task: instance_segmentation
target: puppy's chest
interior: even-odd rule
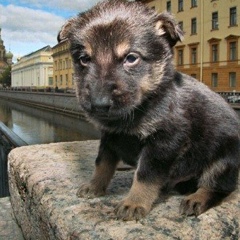
[[[186,127],[185,121],[186,123],[186,121],[181,115],[175,114],[168,112],[165,114],[158,114],[157,111],[150,113],[146,116],[137,122],[137,124],[134,124],[132,128],[128,130],[129,132],[130,133],[137,136],[143,141],[156,134],[158,132],[165,133],[170,136],[175,130],[175,132],[181,130]]]

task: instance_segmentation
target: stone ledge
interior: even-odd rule
[[[6,198],[0,198],[0,239],[3,240],[24,240],[22,233],[19,227],[16,223],[15,219],[13,215],[10,201],[9,197],[4,197]]]
[[[81,199],[76,197],[76,193],[80,184],[90,179],[94,166],[94,161],[97,153],[98,141],[87,141],[83,142],[60,143],[22,147],[12,150],[9,156],[9,180],[12,206],[14,213],[26,239],[60,239],[64,240],[87,239],[119,240],[124,239],[148,239],[161,240],[168,239],[201,240],[228,239],[235,240],[239,239],[240,205],[240,191],[235,192],[228,200],[198,217],[184,217],[179,215],[178,211],[179,203],[183,196],[173,195],[159,201],[148,216],[138,222],[134,221],[126,222],[117,220],[113,212],[114,208],[118,202],[127,192],[132,182],[133,171],[118,171],[110,185],[106,196],[93,199]]]

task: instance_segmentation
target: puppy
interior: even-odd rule
[[[104,195],[111,179],[120,160],[136,167],[132,186],[126,198],[117,206],[115,211],[118,218],[125,220],[140,219],[149,213],[161,190],[179,189],[183,193],[192,193],[183,199],[180,205],[180,213],[186,215],[198,215],[217,204],[236,189],[237,185],[240,162],[239,155],[239,119],[229,105],[219,96],[204,85],[191,77],[176,71],[173,65],[173,46],[182,39],[183,33],[180,29],[171,15],[166,12],[159,14],[143,5],[135,2],[131,2],[111,0],[102,2],[91,9],[66,22],[58,36],[59,41],[68,39],[74,64],[77,95],[80,104],[89,120],[99,127],[102,132],[101,141],[97,158],[95,171],[90,182],[81,186],[77,193],[78,197],[92,197]]]

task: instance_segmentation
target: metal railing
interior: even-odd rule
[[[23,140],[7,127],[4,123],[0,122],[0,197],[4,197],[9,196],[8,176],[8,172],[7,168],[8,164],[7,165],[9,151],[10,152],[13,148],[28,145],[27,143],[23,141]]]

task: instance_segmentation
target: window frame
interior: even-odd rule
[[[237,26],[237,7],[231,7],[229,11],[229,25],[230,27],[235,26]]]
[[[232,88],[236,88],[237,84],[237,80],[236,76],[237,76],[236,72],[229,72],[229,87]],[[235,78],[232,78],[233,77]]]
[[[215,62],[214,63],[219,61],[219,43],[215,43],[217,42],[211,44],[211,62]]]
[[[183,66],[184,64],[184,49],[183,48],[179,48],[178,50],[177,48],[177,65],[179,66]]]
[[[166,4],[166,10],[171,13],[171,9],[172,5],[171,7],[171,1],[167,1]]]
[[[185,0],[178,0],[178,12],[180,12],[184,11],[183,5],[185,3],[183,1]]]
[[[179,28],[183,31],[183,21],[179,21],[178,24]]]
[[[219,24],[218,11],[214,11],[216,12],[212,12],[212,30],[218,30],[219,28]]]
[[[191,0],[191,8],[197,7],[197,0]]]
[[[218,86],[218,73],[215,72],[211,74],[211,87],[213,88],[217,88]]]
[[[197,50],[197,46],[193,46],[195,47],[190,47],[190,64],[194,64],[193,65],[197,64],[197,59],[198,55]]]
[[[191,35],[196,35],[197,33],[197,18],[195,17],[196,18],[192,18],[191,21]]]
[[[233,41],[229,41],[228,47],[229,49],[229,61],[236,61],[237,59],[237,41],[235,40]]]

